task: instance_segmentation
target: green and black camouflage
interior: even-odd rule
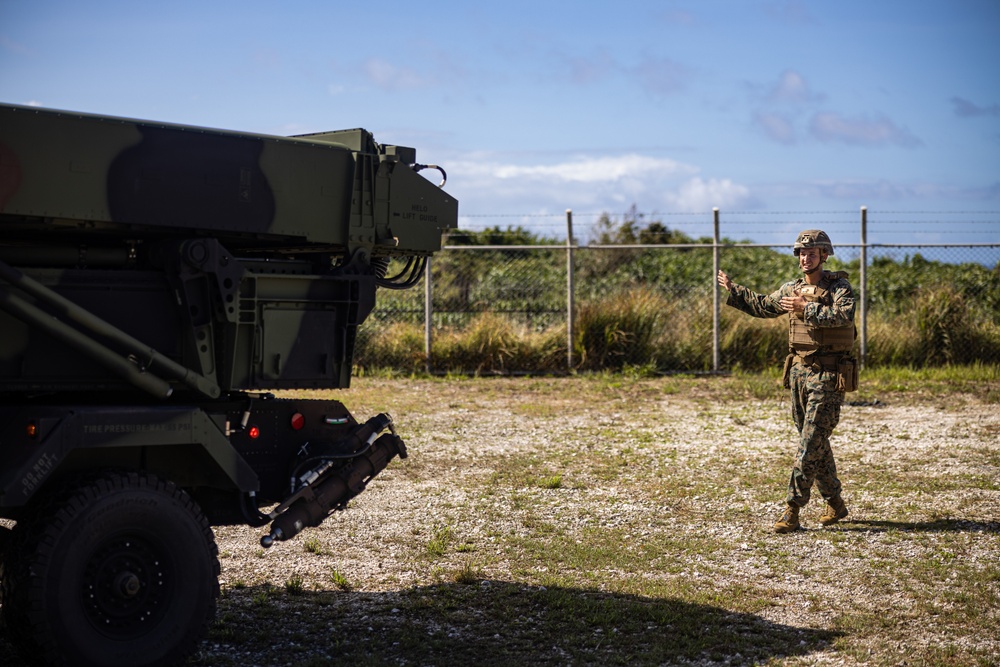
[[[198,393],[302,387],[348,387],[356,330],[373,308],[377,287],[405,287],[419,279],[424,259],[440,248],[442,232],[457,225],[457,200],[419,174],[414,149],[380,145],[363,129],[286,138],[0,105],[0,268],[5,267],[0,286],[0,391],[108,390],[130,384],[157,393],[194,388]],[[155,385],[100,352],[110,346],[116,354],[152,347],[163,358],[179,363],[188,379],[173,377],[156,361],[142,368],[142,375],[163,375],[170,388]],[[83,309],[90,324],[67,322],[74,332],[47,321],[65,308],[47,295],[61,294]],[[385,274],[392,258],[406,258],[408,268],[392,279]],[[142,343],[129,346],[115,329]]]
[[[357,330],[374,307],[377,290],[411,288],[422,277],[427,258],[439,249],[443,232],[457,226],[458,201],[418,172],[441,167],[417,164],[414,148],[380,145],[363,129],[280,137],[0,104],[0,517],[17,522],[12,530],[0,525],[3,620],[22,653],[43,664],[139,666],[177,664],[194,650],[214,612],[220,564],[210,525],[270,526],[261,541],[264,548],[293,536],[346,506],[394,458],[408,453],[388,414],[360,422],[336,399],[275,398],[271,390],[348,388]]]

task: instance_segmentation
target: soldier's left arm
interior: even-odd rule
[[[853,323],[855,315],[856,303],[853,290],[847,279],[841,278],[832,283],[829,289],[829,298],[823,302],[814,302],[806,304],[803,314],[806,323],[819,327],[837,327]]]

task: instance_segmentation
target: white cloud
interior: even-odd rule
[[[491,167],[492,174],[500,179],[535,178],[548,178],[565,182],[598,183],[635,178],[645,178],[648,174],[655,173],[666,175],[681,173],[695,173],[697,168],[668,159],[660,159],[634,154],[615,157],[587,158],[551,165],[495,165]]]
[[[532,213],[542,211],[562,211],[568,208],[589,212],[620,211],[635,203],[643,209],[681,212],[710,211],[712,207],[742,208],[754,206],[755,200],[747,187],[727,179],[699,177],[699,167],[670,159],[631,154],[613,156],[585,157],[547,164],[521,164],[491,161],[488,157],[472,161],[449,161],[449,191],[460,201],[460,212],[471,215]]]
[[[769,138],[779,143],[791,145],[796,143],[796,132],[792,121],[780,114],[765,112],[756,112],[753,117],[753,124],[758,128]]]
[[[667,200],[672,204],[671,209],[678,211],[708,211],[715,207],[722,209],[739,209],[754,205],[749,188],[745,186],[735,183],[729,179],[714,179],[704,180],[699,177],[695,177],[685,182],[674,192],[667,194]]]
[[[771,140],[784,145],[792,145],[798,143],[798,131],[795,126],[801,121],[801,116],[810,106],[823,102],[827,96],[813,91],[803,75],[796,71],[789,69],[781,73],[777,81],[767,86],[750,85],[751,97],[762,104],[762,109],[753,113],[751,124]]]
[[[822,142],[836,142],[859,146],[883,146],[892,144],[907,147],[914,147],[923,143],[906,129],[897,127],[890,119],[881,116],[873,118],[865,116],[850,118],[831,112],[822,112],[814,115],[810,123],[809,130],[812,136]]]
[[[822,101],[826,96],[812,92],[804,77],[799,73],[793,70],[785,70],[780,76],[778,82],[771,87],[767,94],[767,102],[774,103],[804,104]]]

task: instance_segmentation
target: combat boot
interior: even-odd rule
[[[789,533],[800,529],[799,514],[799,507],[788,504],[784,513],[780,519],[774,525],[774,530],[778,533]]]
[[[826,508],[820,519],[820,523],[824,526],[832,525],[836,523],[847,516],[849,512],[842,498],[838,497],[829,500]]]

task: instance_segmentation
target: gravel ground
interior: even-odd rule
[[[714,460],[737,456],[749,464],[775,467],[785,476],[794,451],[787,401],[750,399],[737,394],[728,402],[714,387],[702,393],[696,383],[675,394],[671,382],[650,381],[598,388],[574,381],[498,379],[478,381],[365,381],[358,412],[390,409],[410,447],[411,459],[393,463],[351,507],[311,533],[261,555],[257,532],[237,527],[218,530],[225,586],[284,582],[291,573],[302,577],[307,588],[330,589],[329,570],[344,574],[358,599],[381,603],[381,596],[435,583],[442,567],[458,567],[463,554],[430,563],[418,557],[436,526],[454,526],[461,540],[475,546],[484,579],[498,582],[536,581],[546,573],[526,573],[508,558],[498,535],[529,536],[533,525],[505,494],[484,499],[476,490],[510,457],[532,457],[556,447],[566,454],[590,446],[633,450],[648,441],[647,457],[669,457],[675,468],[693,476]],[[814,502],[804,512],[805,534],[777,537],[770,531],[783,503],[783,484],[756,489],[735,479],[712,492],[708,503],[697,497],[651,498],[634,492],[627,476],[610,482],[580,474],[556,490],[529,488],[533,518],[579,529],[631,525],[635,542],[663,529],[678,535],[710,535],[733,547],[702,566],[697,554],[681,577],[711,577],[712,587],[749,583],[771,590],[777,602],[758,613],[767,622],[798,628],[830,628],[838,615],[904,608],[914,602],[905,582],[887,584],[883,572],[895,562],[934,557],[941,549],[958,550],[966,566],[995,564],[1000,556],[1000,467],[1000,413],[969,395],[935,398],[903,395],[846,406],[834,442],[852,515],[842,525],[843,543],[808,538],[817,529],[821,503]],[[928,493],[895,493],[865,479],[866,469],[885,476],[918,474],[929,479]],[[900,661],[914,645],[945,641],[931,616],[915,612],[906,646],[899,646]],[[864,664],[865,660],[831,650],[799,659],[818,664]],[[948,481],[985,474],[994,480],[992,488],[961,488]],[[1000,655],[1000,633],[966,640]],[[788,568],[777,567],[769,550],[781,539]],[[301,547],[309,537],[323,545],[319,557]],[[900,539],[899,531],[921,533],[917,540]],[[367,612],[362,602],[351,611],[363,617]],[[604,572],[610,582],[622,573]],[[204,647],[207,655],[224,647]],[[605,440],[595,446],[595,433]]]
[[[851,516],[833,531],[819,528],[820,502],[812,502],[802,515],[807,530],[788,536],[773,535],[770,527],[779,515],[794,448],[787,399],[751,397],[734,382],[719,378],[678,382],[670,379],[604,381],[576,379],[410,380],[360,379],[349,392],[337,394],[361,420],[382,410],[391,412],[411,454],[406,461],[395,461],[348,508],[291,541],[263,550],[258,543],[264,529],[219,526],[216,531],[222,569],[220,615],[261,626],[274,639],[266,651],[256,644],[246,646],[217,629],[203,644],[191,665],[240,664],[261,666],[339,664],[325,632],[384,624],[387,617],[403,615],[394,600],[405,593],[459,579],[468,572],[483,592],[500,587],[538,587],[555,574],[543,565],[511,557],[508,540],[535,537],[540,526],[554,525],[582,540],[595,529],[624,530],[623,554],[653,540],[709,540],[726,548],[653,558],[644,572],[605,570],[585,575],[589,588],[614,591],[618,580],[638,576],[670,582],[700,582],[714,590],[745,588],[768,593],[755,604],[752,621],[802,632],[832,632],[841,638],[810,643],[799,656],[769,656],[777,664],[905,664],[908,656],[942,643],[969,649],[971,655],[1000,655],[999,612],[992,610],[992,632],[958,637],[933,608],[975,603],[926,590],[960,584],[954,577],[995,568],[1000,554],[1000,410],[975,395],[896,394],[846,405],[833,442]],[[637,470],[679,475],[693,484],[665,498],[636,487],[634,475],[608,474],[571,463],[578,454],[618,454]],[[487,665],[491,642],[509,629],[507,619],[486,620],[467,637],[456,627],[427,627],[428,635],[455,633],[455,651],[480,648]],[[561,483],[548,485],[516,480],[505,492],[487,493],[513,462],[539,460],[535,479],[561,473]],[[285,592],[291,579],[305,591],[328,591],[322,607],[303,607]],[[959,558],[965,569],[927,574],[916,566],[943,557]],[[526,663],[570,664],[556,646],[526,656]],[[849,626],[887,614],[895,619],[884,633]],[[444,535],[450,546],[435,558],[427,555],[429,542]],[[926,480],[926,488],[894,487],[896,476]],[[756,664],[761,661],[733,654],[710,664]],[[261,591],[277,591],[267,613],[259,611]],[[366,664],[381,664],[378,641]],[[986,583],[995,601],[1000,585],[995,577]],[[430,664],[455,664],[446,651]],[[693,654],[681,663],[702,664],[707,660]],[[315,615],[332,609],[328,623]],[[385,664],[404,664],[396,655]]]

